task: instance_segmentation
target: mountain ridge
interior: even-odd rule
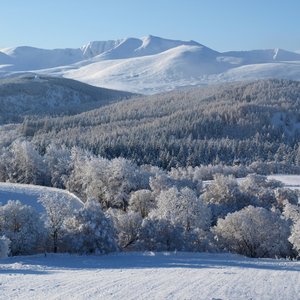
[[[194,41],[185,41],[166,39],[155,36],[150,35],[140,38],[131,37],[117,40],[99,41],[90,42],[79,48],[54,49],[50,50],[24,46],[12,48],[0,49],[0,77],[4,77],[17,72],[36,72],[47,75],[64,77],[81,81],[95,86],[128,91],[138,93],[154,93],[167,91],[191,85],[202,85],[246,79],[253,80],[263,78],[274,78],[300,80],[300,54],[278,48],[261,50],[219,52]]]

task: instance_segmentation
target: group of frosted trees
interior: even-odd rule
[[[33,208],[18,201],[9,201],[6,205],[0,206],[0,234],[3,236],[0,239],[0,257],[4,257],[9,253],[13,255],[40,253],[47,251],[55,252],[66,252],[86,254],[94,253],[100,254],[118,250],[114,229],[110,218],[104,214],[98,202],[91,200],[87,201],[82,208],[75,210],[72,206],[68,199],[54,192],[53,194],[47,194],[40,199],[40,201],[44,207],[45,212],[40,214]]]
[[[54,186],[67,189],[81,198],[85,204],[77,211],[67,199],[56,193],[49,193],[39,200],[44,208],[44,213],[40,215],[31,207],[24,205],[17,201],[10,201],[0,207],[0,236],[1,256],[10,248],[11,255],[28,254],[49,251],[87,254],[117,251],[142,251],[146,250],[157,251],[228,251],[254,257],[295,257],[300,254],[300,210],[297,191],[286,189],[277,181],[269,180],[264,176],[252,174],[248,175],[249,169],[241,167],[213,167],[177,168],[168,172],[149,165],[138,166],[131,161],[121,158],[109,160],[75,148],[69,150],[63,147],[51,147],[44,155],[44,160],[37,159],[24,144],[24,149],[32,154],[27,161],[33,160],[45,164],[48,178],[44,182]],[[21,181],[25,178],[39,179],[40,172],[35,173],[31,168],[26,174],[26,166],[16,175]],[[203,182],[203,178],[212,177],[212,182]],[[233,175],[244,177],[239,183]]]

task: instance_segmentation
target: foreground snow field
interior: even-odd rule
[[[224,299],[299,299],[300,291],[300,262],[283,260],[261,259],[252,259],[230,254],[182,253],[124,253],[101,256],[73,256],[48,254],[46,258],[42,255],[34,256],[8,258],[0,261],[0,299],[6,299]]]

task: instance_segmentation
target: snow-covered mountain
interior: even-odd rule
[[[125,90],[144,93],[153,93],[191,85],[197,85],[246,79],[277,78],[300,80],[300,53],[291,52],[281,49],[275,49],[244,51],[233,51],[220,53],[194,41],[184,41],[164,39],[150,35],[142,38],[127,38],[118,40],[100,41],[91,42],[81,48],[73,49],[59,49],[49,50],[27,47],[8,48],[0,50],[0,76],[6,76],[16,72],[34,71],[39,73],[70,78],[98,86]]]

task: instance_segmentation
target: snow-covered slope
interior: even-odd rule
[[[0,283],[1,299],[115,299],[221,299],[225,300],[242,299],[279,299],[299,300],[300,291],[300,262],[283,260],[245,258],[237,255],[225,254],[185,253],[124,253],[101,256],[77,256],[48,254],[47,258],[43,255],[7,258],[0,261]]]
[[[234,81],[251,80],[268,79],[275,78],[279,79],[300,80],[300,59],[299,61],[283,62],[275,62],[271,63],[255,64],[245,65],[230,69],[224,72],[207,78],[207,83],[226,82]]]
[[[60,49],[48,50],[29,47],[22,47],[2,49],[0,53],[0,76],[6,76],[15,72],[35,70],[37,72],[76,79],[96,86],[120,89],[143,93],[154,93],[192,85],[200,85],[221,82],[235,81],[245,79],[278,78],[300,80],[300,54],[280,49],[255,50],[247,51],[232,51],[221,53],[206,47],[194,41],[185,41],[165,39],[149,35],[141,38],[127,38],[118,40],[100,41],[91,42],[81,48],[73,49]]]
[[[43,212],[44,210],[43,206],[38,202],[39,198],[45,195],[48,195],[52,193],[58,193],[61,197],[62,201],[66,199],[70,200],[72,205],[74,209],[80,209],[83,205],[80,199],[73,194],[67,191],[59,189],[41,186],[11,183],[6,183],[0,182],[0,202],[2,205],[6,204],[10,200],[18,200],[22,203],[33,207],[39,212]]]
[[[123,98],[130,97],[130,93],[99,88],[69,79],[44,76],[40,76],[31,74],[0,79],[0,124],[10,122],[16,122],[22,120],[23,115],[66,115],[78,113],[117,101]]]
[[[260,50],[244,51],[234,51],[226,52],[222,54],[226,57],[235,57],[240,59],[241,64],[253,64],[266,63],[280,61],[300,61],[300,54],[288,51],[281,49],[277,48],[275,49]]]
[[[56,74],[88,83],[92,85],[98,86],[102,85],[111,88],[123,89],[138,92],[147,92],[172,90],[177,85],[185,86],[197,81],[198,76],[204,76],[221,72],[229,69],[231,64],[227,62],[217,60],[215,52],[203,46],[181,45],[158,54],[140,57],[125,59],[102,60],[102,56],[99,61],[71,70],[61,69],[63,70],[57,70]]]

